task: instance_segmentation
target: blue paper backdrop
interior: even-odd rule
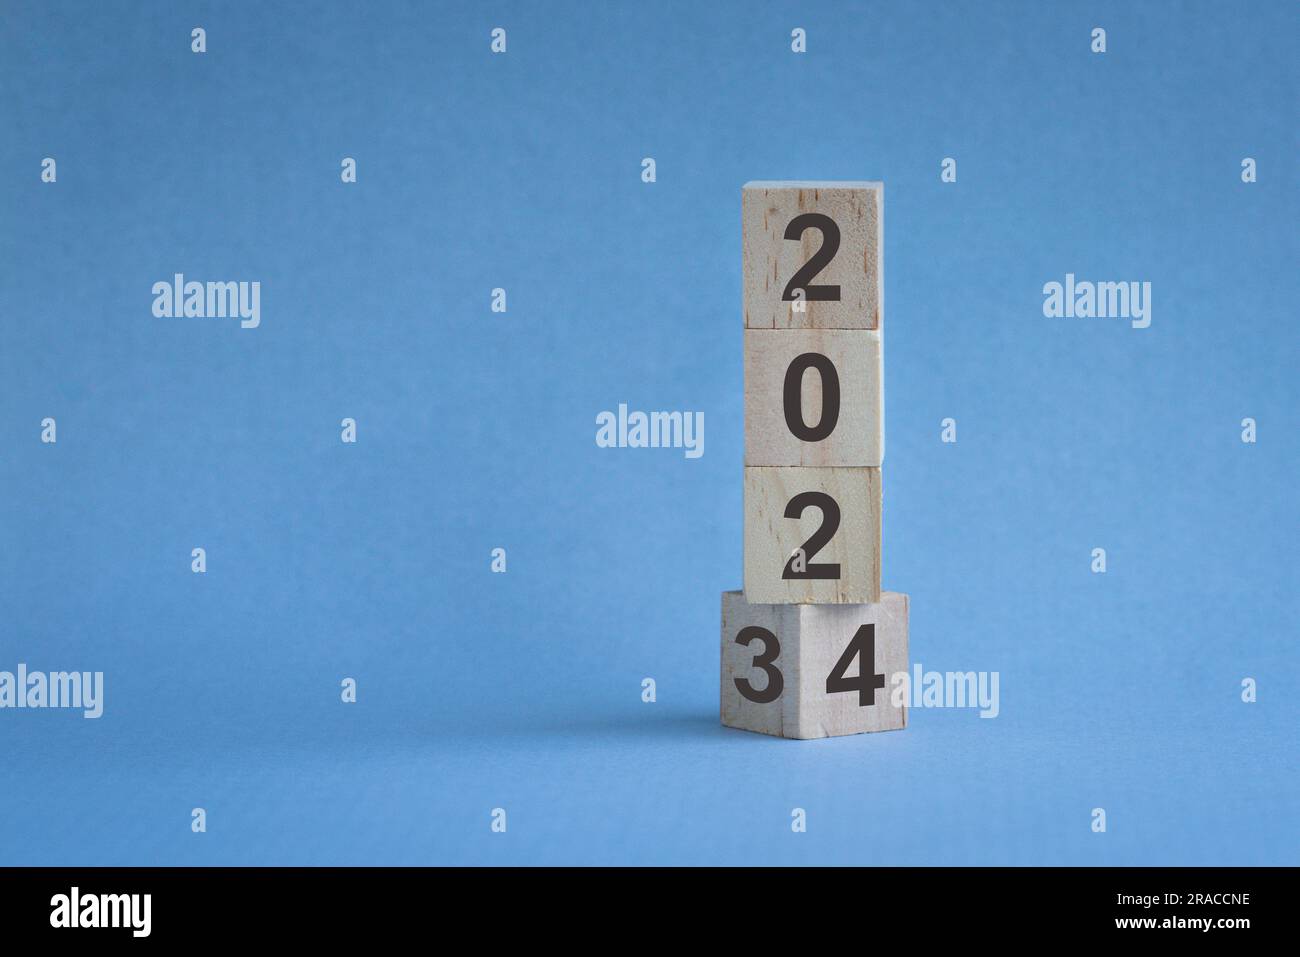
[[[1297,237],[1295,4],[783,3],[4,3],[0,24],[0,669],[103,670],[105,711],[0,710],[0,864],[564,863],[1115,864],[1297,863]],[[797,743],[722,729],[717,720],[719,593],[741,582],[742,424],[740,185],[751,178],[885,181],[887,432],[884,586],[912,595],[911,658],[928,668],[1001,672],[1001,716],[916,709],[906,732]],[[596,448],[595,414],[618,406],[703,411],[706,454]],[[174,275],[261,282],[261,324],[153,317],[151,285]],[[1065,277],[1152,282],[1152,324],[1043,317],[1042,286]],[[508,833],[489,831],[491,808],[508,809]],[[942,418],[958,420],[958,443],[939,442]],[[358,183],[340,182],[341,158],[357,159]],[[191,548],[207,549],[207,574],[190,572]],[[1108,550],[1107,574],[1089,571],[1094,546]],[[508,313],[490,312],[492,288],[508,290]],[[489,52],[495,26],[508,30],[508,53]],[[357,419],[357,444],[339,441],[343,417]],[[807,29],[808,53],[790,52],[792,28]],[[508,549],[508,573],[488,570],[496,546]],[[794,806],[808,810],[807,834],[790,832]],[[1092,27],[1107,29],[1107,53],[1090,52]],[[358,680],[358,703],[339,701],[345,676]],[[958,182],[940,182],[942,158],[958,160]],[[44,417],[57,419],[57,444],[39,441]],[[642,677],[657,679],[657,703],[640,701]],[[42,158],[57,159],[57,183],[40,182]],[[1257,419],[1258,443],[1241,442],[1242,418]],[[190,52],[193,27],[207,29],[207,53]],[[1258,183],[1241,182],[1242,158],[1258,161]],[[1241,702],[1242,678],[1258,681],[1258,703]],[[208,832],[191,833],[193,807],[207,809]],[[657,183],[641,182],[642,157],[656,158]],[[1092,833],[1092,808],[1107,809],[1108,832]]]

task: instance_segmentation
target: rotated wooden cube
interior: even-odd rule
[[[882,506],[881,469],[873,468],[744,467],[744,593],[750,601],[760,604],[799,603],[872,603],[880,599],[881,510]]]
[[[743,292],[746,329],[882,329],[883,306],[883,184],[876,182],[843,182],[755,181],[742,187]]]
[[[740,590],[722,594],[721,665],[721,721],[725,726],[790,738],[806,739],[905,728],[907,720],[905,686],[893,678],[908,671],[908,596],[886,591],[877,603],[830,605],[751,604]]]

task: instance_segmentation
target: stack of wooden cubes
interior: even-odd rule
[[[906,724],[905,683],[897,694],[892,677],[908,670],[908,597],[880,590],[883,436],[883,184],[868,182],[750,182],[742,189],[745,413],[743,590],[722,594],[721,713],[723,725],[792,738],[810,738],[903,728]]]

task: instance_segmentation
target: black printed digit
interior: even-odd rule
[[[795,495],[788,503],[784,513],[786,518],[799,519],[807,508],[814,507],[822,511],[823,523],[817,530],[787,562],[782,575],[782,579],[825,579],[836,580],[840,578],[840,563],[814,563],[810,560],[831,540],[840,525],[841,513],[838,504],[830,495],[819,491],[807,491]],[[793,566],[798,552],[802,552],[805,566],[802,571],[796,571]]]
[[[835,366],[827,356],[810,352],[797,356],[790,364],[785,375],[783,391],[785,420],[792,434],[801,440],[811,442],[823,440],[831,434],[837,422],[840,409],[840,384]],[[816,369],[821,379],[822,393],[822,409],[816,425],[808,426],[804,418],[802,406],[802,381],[804,373],[810,368]]]
[[[835,221],[827,215],[819,213],[803,213],[791,220],[784,233],[784,239],[799,241],[806,230],[817,229],[823,236],[822,245],[810,259],[795,273],[786,286],[782,296],[783,301],[792,301],[796,299],[795,290],[803,290],[805,301],[840,301],[840,285],[814,285],[810,283],[833,259],[840,245],[840,230]]]
[[[781,695],[783,688],[783,676],[774,664],[780,653],[779,643],[773,632],[758,626],[749,626],[741,629],[734,641],[743,646],[748,646],[752,640],[758,639],[763,645],[762,653],[755,655],[751,666],[763,671],[767,679],[765,686],[760,690],[754,688],[748,679],[738,677],[734,679],[735,684],[742,696],[756,703],[765,704],[774,701]]]
[[[875,655],[874,624],[864,624],[856,632],[845,651],[826,680],[826,690],[828,694],[857,691],[859,695],[858,702],[859,707],[875,705],[875,690],[885,688],[885,674],[875,672]],[[857,676],[846,678],[846,672],[856,657],[858,661]]]

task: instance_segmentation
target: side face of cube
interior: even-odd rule
[[[745,327],[755,329],[880,329],[883,309],[882,254],[883,184],[864,182],[852,183],[750,182],[742,188],[743,277]]]
[[[752,604],[738,591],[723,594],[721,646],[721,721],[726,726],[790,738],[813,738],[900,729],[906,726],[906,702],[895,693],[894,675],[908,671],[907,595],[884,593],[880,602],[866,605],[805,606]]]
[[[773,735],[789,737],[788,729],[793,729],[796,719],[794,710],[799,673],[796,618],[790,606],[750,604],[739,590],[722,594],[721,663],[721,722],[726,726]]]
[[[875,468],[744,467],[744,593],[749,601],[759,604],[802,603],[871,603],[880,600],[881,469]]]
[[[751,466],[880,467],[883,460],[883,368],[880,332],[865,330],[813,330],[757,329],[744,333],[745,464]]]
[[[800,687],[793,737],[809,738],[901,729],[906,726],[906,687],[893,679],[908,670],[908,595],[884,591],[879,602],[869,604],[797,606],[799,618],[798,634],[799,670],[804,679]]]

